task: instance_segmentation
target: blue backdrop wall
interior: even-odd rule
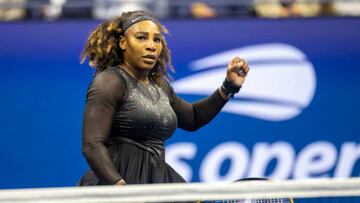
[[[176,68],[173,85],[177,93],[186,100],[193,101],[206,96],[219,87],[225,75],[226,64],[235,55],[246,57],[251,67],[249,77],[241,91],[210,124],[195,132],[186,132],[179,129],[167,143],[167,161],[189,181],[232,181],[243,177],[265,176],[279,179],[359,176],[360,170],[360,68],[360,18],[342,19],[332,18],[328,19],[292,19],[272,20],[250,19],[246,20],[168,21],[164,22],[172,34],[166,38],[172,51],[173,63]],[[0,137],[0,188],[73,186],[88,167],[81,153],[81,126],[86,90],[94,72],[86,65],[79,65],[79,55],[88,34],[100,22],[86,21],[65,22],[20,22],[0,24]]]

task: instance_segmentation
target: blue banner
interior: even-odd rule
[[[167,38],[176,70],[172,84],[178,95],[189,101],[195,101],[208,95],[219,87],[225,76],[226,66],[233,56],[245,57],[251,68],[247,79],[239,94],[226,104],[222,112],[208,125],[195,132],[187,132],[180,129],[166,142],[166,160],[188,181],[195,182],[224,181],[228,182],[247,177],[267,177],[275,179],[290,179],[359,176],[360,172],[360,68],[360,20],[356,18],[332,18],[328,19],[289,19],[271,20],[261,19],[196,21],[192,20],[170,21],[164,22],[171,34]],[[79,56],[88,34],[100,22],[86,21],[57,22],[20,22],[0,24],[0,88],[1,92],[0,109],[0,133],[2,140],[0,144],[0,188],[74,186],[88,166],[81,153],[81,129],[86,90],[94,72],[87,65],[79,65]]]

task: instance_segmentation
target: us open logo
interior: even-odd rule
[[[284,121],[298,116],[312,101],[316,87],[316,76],[313,66],[304,53],[295,47],[287,44],[279,43],[270,43],[250,46],[234,49],[208,56],[190,63],[190,69],[196,73],[173,82],[172,85],[178,94],[201,95],[208,95],[218,88],[224,79],[227,63],[235,56],[239,56],[245,58],[248,62],[251,69],[248,76],[241,93],[236,95],[234,99],[230,100],[225,106],[222,111],[230,113],[242,115],[269,121]]]

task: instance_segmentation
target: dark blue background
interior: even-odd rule
[[[180,21],[164,21],[172,35],[166,38],[172,51],[173,63],[176,69],[175,80],[190,74],[188,62],[216,53],[239,47],[257,44],[279,42],[293,45],[305,53],[315,68],[317,84],[315,95],[310,105],[298,116],[292,119],[280,122],[270,122],[244,116],[222,113],[210,124],[194,133],[189,133],[179,129],[166,145],[181,141],[197,143],[198,151],[195,158],[186,162],[193,168],[193,181],[199,181],[198,171],[200,163],[210,149],[222,142],[235,141],[245,144],[251,152],[252,145],[262,141],[270,142],[285,141],[291,143],[297,152],[312,142],[325,140],[334,144],[338,151],[342,143],[349,141],[360,143],[360,68],[360,19],[356,18],[343,19],[331,18],[329,19],[289,19],[275,20],[253,19],[240,20]],[[78,179],[88,167],[81,153],[81,124],[86,90],[94,72],[86,65],[79,65],[79,55],[88,34],[100,22],[86,21],[63,22],[20,22],[0,24],[0,143],[0,188],[67,186],[75,185]],[[359,160],[353,171],[352,176],[359,176],[360,167]],[[184,95],[189,101],[196,98]]]

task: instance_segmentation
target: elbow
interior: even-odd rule
[[[191,121],[191,125],[186,125],[189,127],[186,129],[185,130],[192,132],[196,131],[204,126],[208,123],[208,121],[206,122],[202,121],[205,119],[194,119],[192,123]]]
[[[194,119],[190,122],[182,123],[181,124],[179,127],[184,130],[190,132],[194,132],[201,128],[204,125],[200,123]]]
[[[85,160],[89,160],[91,156],[90,150],[89,147],[85,146],[83,146],[82,148],[82,152],[83,156],[87,159]]]
[[[196,131],[201,127],[199,126],[194,125],[190,126],[186,128],[183,129],[190,132],[195,132]]]
[[[82,152],[83,156],[87,159],[86,160],[90,161],[88,160],[92,160],[92,158],[95,152],[93,151],[96,151],[97,147],[95,144],[89,143],[87,144],[83,144],[82,148]]]

